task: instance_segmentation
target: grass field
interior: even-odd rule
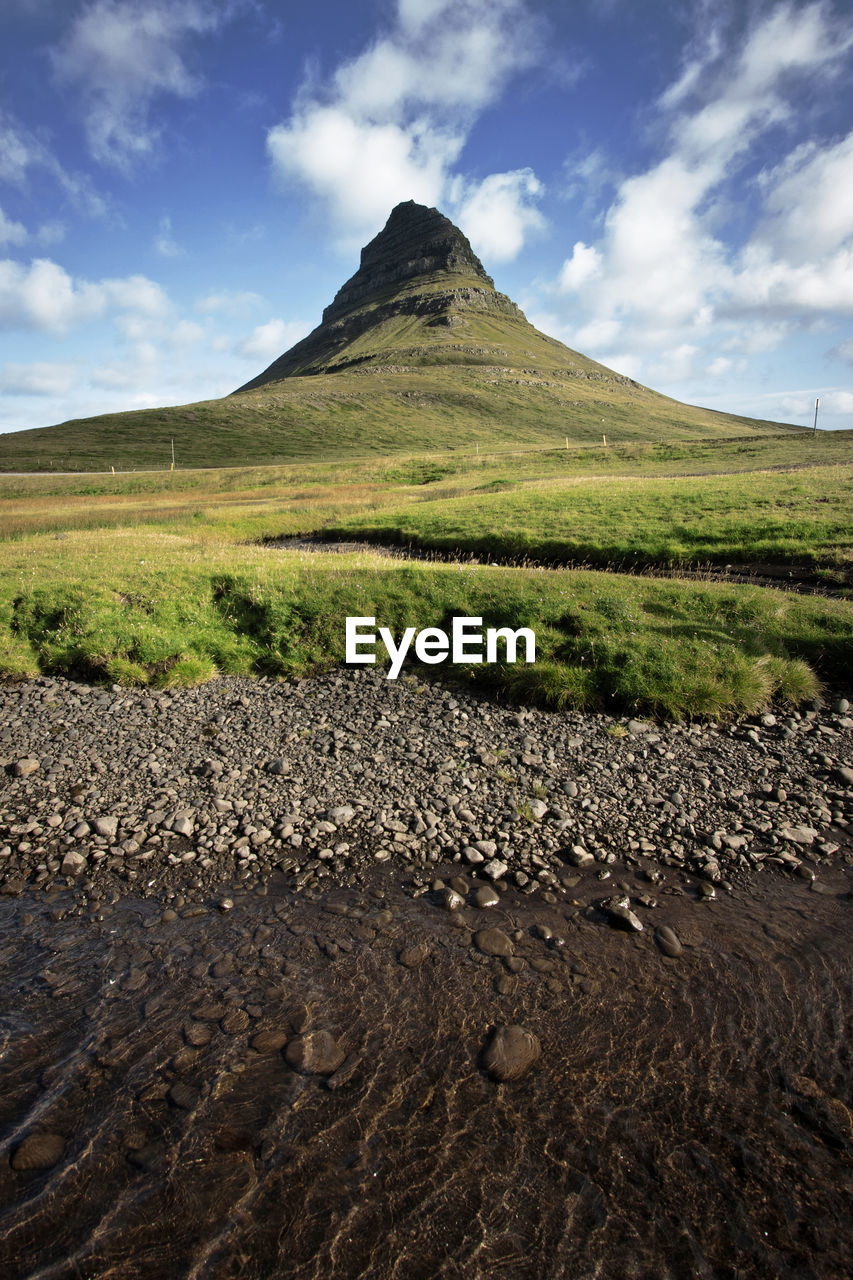
[[[853,564],[853,526],[850,516],[853,487],[853,465],[779,473],[759,473],[686,479],[622,476],[591,480],[579,478],[522,483],[507,492],[501,484],[496,491],[386,507],[367,520],[356,512],[335,529],[343,535],[446,551],[458,551],[499,558],[634,567],[721,564],[736,561],[810,564],[843,569]]]
[[[853,440],[836,432],[830,436],[636,446],[596,451],[527,450],[477,459],[436,454],[283,467],[121,475],[6,477],[0,479],[0,678],[58,671],[89,679],[164,686],[210,679],[218,673],[301,675],[343,662],[345,616],[374,616],[397,635],[407,626],[448,628],[454,614],[483,617],[485,626],[532,626],[537,636],[537,664],[431,668],[528,703],[678,717],[739,715],[775,701],[792,704],[842,684],[853,659],[853,605],[849,600],[796,594],[750,586],[641,577],[627,573],[400,561],[377,550],[346,555],[275,550],[262,541],[286,534],[345,532],[505,554],[636,564],[705,564],[722,558],[807,560],[845,572],[851,561],[849,503]]]

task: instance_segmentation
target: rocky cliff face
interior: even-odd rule
[[[427,328],[458,327],[467,312],[500,314],[527,326],[523,313],[509,298],[498,292],[461,230],[437,210],[409,201],[395,206],[383,230],[362,250],[359,269],[340,289],[330,305],[324,310],[322,324],[278,359],[263,372],[238,390],[248,390],[289,377],[332,372],[371,359],[371,354],[348,352],[348,348],[374,329],[377,334],[377,355],[382,348],[381,326],[399,316],[419,316]]]
[[[387,291],[417,278],[441,275],[471,277],[481,280],[488,290],[494,291],[494,281],[488,276],[464,234],[438,210],[407,201],[395,207],[382,231],[362,250],[359,269],[342,287],[322,315],[324,323],[338,319],[354,308]]]

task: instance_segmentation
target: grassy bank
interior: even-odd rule
[[[209,679],[218,673],[302,675],[343,662],[345,616],[374,616],[398,636],[404,627],[449,626],[454,614],[483,617],[485,626],[532,626],[538,638],[535,666],[497,664],[449,669],[458,677],[522,700],[552,706],[676,716],[723,716],[755,711],[773,699],[793,703],[817,693],[816,673],[832,683],[848,671],[851,654],[851,609],[845,602],[784,594],[764,589],[647,580],[612,574],[392,562],[375,553],[346,556],[300,554],[206,542],[150,528],[124,532],[71,532],[63,539],[31,535],[0,546],[0,674],[7,678],[41,671],[161,687]]]
[[[840,466],[789,472],[679,478],[615,477],[611,478],[544,480],[505,491],[498,482],[495,491],[387,506],[366,519],[357,512],[327,532],[442,551],[460,550],[486,557],[642,567],[752,562],[803,563],[844,568],[853,564],[853,527],[850,520],[853,466]]]

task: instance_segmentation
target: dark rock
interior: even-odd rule
[[[250,1021],[248,1013],[242,1008],[238,1007],[229,1011],[221,1021],[220,1026],[223,1032],[230,1035],[238,1034],[247,1029]]]
[[[541,1046],[539,1040],[533,1033],[518,1025],[498,1027],[485,1050],[483,1058],[484,1066],[494,1080],[503,1082],[519,1080],[541,1056]]]
[[[478,949],[485,954],[500,957],[511,957],[513,953],[513,946],[509,937],[500,928],[488,928],[475,932],[474,941]]]
[[[286,1044],[289,1038],[286,1032],[278,1030],[268,1029],[259,1032],[253,1037],[250,1043],[252,1048],[259,1053],[266,1054],[280,1051]]]
[[[26,1171],[45,1170],[53,1167],[60,1161],[64,1153],[65,1141],[60,1135],[53,1133],[36,1133],[28,1136],[17,1146],[11,1158],[11,1167],[17,1171]]]
[[[682,945],[674,931],[669,926],[661,925],[656,930],[654,936],[655,941],[662,952],[669,957],[676,958],[680,956],[683,950]]]
[[[183,1110],[191,1110],[197,1105],[200,1095],[198,1090],[182,1081],[177,1081],[170,1086],[167,1097],[171,1103],[176,1107]]]
[[[345,1056],[343,1051],[331,1033],[325,1030],[317,1030],[304,1033],[289,1041],[285,1050],[285,1057],[288,1064],[296,1070],[305,1074],[332,1075],[343,1063]]]
[[[481,886],[475,893],[474,898],[474,902],[477,907],[483,909],[497,905],[500,901],[500,897],[497,891],[489,886]]]

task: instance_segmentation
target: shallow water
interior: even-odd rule
[[[851,1073],[847,1021],[851,1006],[849,870],[826,873],[827,894],[765,872],[731,896],[703,904],[616,867],[613,879],[657,897],[639,936],[616,931],[586,905],[614,890],[589,875],[552,908],[511,892],[489,911],[466,907],[463,927],[430,894],[415,900],[381,867],[365,891],[334,889],[316,900],[292,893],[283,877],[265,892],[233,893],[234,908],[165,921],[156,902],[127,899],[78,916],[70,894],[5,901],[0,916],[2,1078],[0,1082],[0,1243],[8,1277],[216,1278],[547,1280],[682,1280],[686,1277],[846,1277],[853,1271]],[[520,1023],[540,1037],[543,1056],[522,1080],[499,1085],[484,1072],[481,1053],[495,1025]],[[336,1076],[304,1076],[288,1066],[280,1047],[252,1048],[260,1031],[291,1038],[307,1028],[331,1030],[347,1057]],[[50,1170],[17,1170],[9,1163],[22,1140],[38,1130],[64,1139],[64,1152]],[[479,953],[469,931],[494,924],[516,937],[512,962]],[[686,946],[678,960],[662,956],[651,936],[656,923],[671,924]],[[540,938],[543,923],[564,942]]]

